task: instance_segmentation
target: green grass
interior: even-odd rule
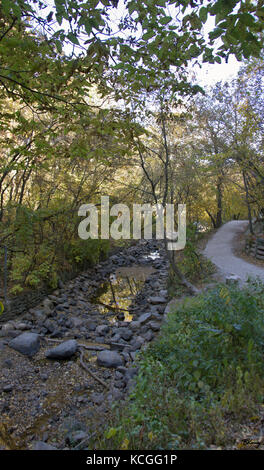
[[[139,360],[140,370],[136,386],[123,407],[115,407],[113,421],[96,448],[106,449],[202,449],[214,445],[225,447],[232,442],[234,430],[252,415],[263,400],[264,392],[264,285],[252,282],[243,290],[234,287],[218,286],[213,290],[194,298],[189,298],[179,304],[176,310],[168,316],[168,320],[164,325],[158,338],[141,355]]]

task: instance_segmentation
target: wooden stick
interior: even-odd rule
[[[80,351],[80,363],[83,368],[97,381],[103,386],[107,389],[109,390],[109,389],[108,385],[95,374],[92,372],[90,370],[84,362],[83,358],[84,358],[83,352],[81,348]]]

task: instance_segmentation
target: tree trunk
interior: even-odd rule
[[[222,177],[218,178],[217,187],[217,211],[215,228],[217,228],[221,227],[222,223]]]
[[[185,286],[192,295],[197,295],[200,291],[191,283],[186,279],[178,267],[174,259],[174,251],[172,251],[168,250],[167,244],[168,242],[166,238],[164,239],[165,245],[166,253],[171,266],[178,279],[179,280],[181,285]]]
[[[243,171],[243,177],[244,185],[245,189],[246,201],[248,212],[249,225],[250,233],[253,234],[254,234],[253,226],[252,221],[252,217],[251,208],[249,200],[249,196],[247,180],[246,174],[244,170]]]

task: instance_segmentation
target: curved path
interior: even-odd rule
[[[245,230],[248,224],[248,221],[230,221],[221,227],[208,242],[203,254],[211,260],[220,270],[225,275],[235,274],[240,277],[245,282],[249,276],[254,277],[258,277],[264,282],[264,268],[255,265],[247,262],[233,254],[232,247],[232,243],[235,236]]]

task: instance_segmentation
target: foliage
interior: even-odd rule
[[[63,271],[69,271],[73,272],[92,265],[107,254],[109,248],[109,244],[108,240],[82,240],[77,238],[77,234],[78,216],[70,217],[67,210],[54,212],[54,207],[49,210],[37,211],[21,205],[15,211],[15,217],[13,211],[11,211],[8,227],[10,235],[8,244],[12,243],[12,247],[8,250],[9,256],[9,275],[12,287],[10,292],[15,294],[21,292],[25,288],[39,288],[42,284],[46,284],[51,288],[56,288],[60,276]],[[77,212],[77,208],[73,210]]]
[[[196,449],[207,448],[211,445],[225,446],[232,443],[233,431],[244,419],[249,417],[263,399],[264,370],[263,359],[264,333],[264,286],[260,283],[251,281],[245,289],[220,285],[210,291],[195,298],[188,298],[179,304],[173,313],[169,314],[167,323],[163,327],[160,335],[150,347],[141,354],[139,363],[140,369],[136,386],[124,408],[120,411],[116,410],[116,420],[112,424],[112,428],[116,429],[115,435],[108,436],[100,442],[99,448],[119,449],[124,439],[128,439],[130,449]],[[232,427],[229,423],[232,416]]]

